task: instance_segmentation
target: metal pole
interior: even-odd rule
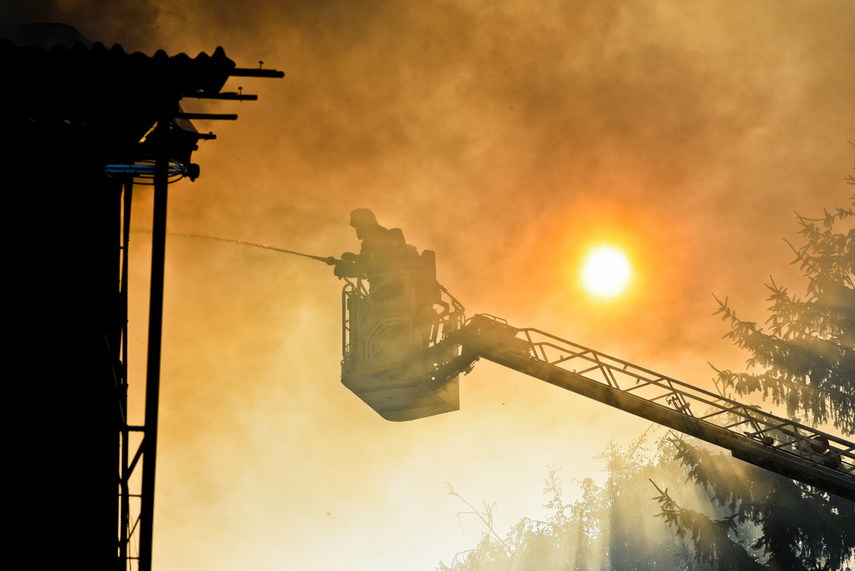
[[[140,523],[140,554],[139,567],[140,571],[151,571],[157,437],[161,354],[165,252],[168,176],[168,158],[162,150],[156,158],[154,185],[154,199],[151,282],[146,390],[144,453]]]
[[[121,447],[122,451],[120,481],[121,491],[120,506],[119,555],[120,563],[119,568],[123,571],[128,571],[128,550],[130,519],[129,462],[129,447],[130,443],[128,421],[128,380],[127,376],[128,336],[128,275],[130,219],[133,181],[129,176],[124,185],[121,291],[122,315],[121,321],[122,337],[121,360],[122,364],[121,399]]]

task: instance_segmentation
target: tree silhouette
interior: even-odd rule
[[[608,476],[601,486],[589,478],[577,483],[582,496],[573,503],[565,503],[563,485],[556,468],[551,469],[545,486],[547,516],[545,520],[523,518],[501,539],[493,528],[490,510],[477,514],[487,529],[476,548],[456,555],[450,564],[440,563],[438,569],[442,571],[465,571],[601,570],[651,571],[680,569],[685,558],[682,554],[690,547],[676,540],[674,533],[653,519],[659,508],[651,493],[649,478],[672,480],[682,478],[679,465],[672,453],[666,454],[660,445],[649,451],[645,445],[646,434],[640,437],[625,451],[612,442],[598,458],[604,462]],[[473,509],[471,504],[463,500],[468,508]]]
[[[777,406],[785,406],[790,417],[802,413],[810,424],[830,423],[847,436],[855,432],[855,413],[852,406],[855,388],[855,228],[840,229],[853,221],[853,207],[825,211],[821,218],[797,217],[804,245],[792,248],[807,281],[806,297],[797,297],[771,280],[768,331],[738,317],[726,301],[719,301],[719,312],[732,329],[727,336],[739,347],[749,351],[747,365],[751,372],[717,371],[721,386],[743,396],[759,392]],[[677,457],[688,473],[689,479],[707,492],[714,514],[697,514],[681,506],[668,492],[657,487],[660,515],[680,537],[690,539],[689,555],[694,563],[715,565],[718,569],[823,570],[842,569],[855,559],[855,503],[746,464],[736,472],[733,459],[674,438]],[[855,185],[855,178],[849,176],[848,182]]]
[[[761,372],[733,372],[729,370],[717,371],[721,384],[742,396],[760,391],[776,405],[786,405],[789,416],[804,414],[811,424],[831,423],[849,436],[855,431],[855,409],[852,404],[855,393],[855,262],[855,227],[846,232],[836,230],[840,224],[851,220],[855,213],[851,207],[825,212],[823,217],[815,219],[797,217],[806,244],[793,250],[808,282],[806,298],[799,298],[772,280],[767,286],[770,292],[769,331],[765,331],[755,323],[739,319],[726,300],[719,302],[719,312],[732,329],[727,335],[736,345],[750,352],[747,364],[749,368],[763,367]]]
[[[855,553],[855,503],[793,481],[749,464],[738,463],[724,454],[697,447],[683,440],[672,439],[679,460],[688,471],[689,478],[708,494],[710,509],[703,513],[696,513],[681,506],[668,491],[656,485],[661,510],[659,514],[681,539],[689,541],[687,557],[696,564],[705,564],[721,570],[766,569],[778,571],[817,570],[838,570],[851,563]]]

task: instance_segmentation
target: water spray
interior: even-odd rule
[[[328,257],[318,256],[290,250],[271,246],[265,244],[255,243],[239,240],[199,234],[189,233],[170,232],[167,234],[178,236],[203,239],[214,240],[239,245],[257,248],[304,257],[323,262],[328,265],[335,265],[341,261],[333,256]]]

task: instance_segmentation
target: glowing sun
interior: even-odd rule
[[[602,298],[614,298],[624,292],[629,283],[632,273],[632,268],[629,260],[625,253],[613,246],[604,245],[593,248],[586,257],[582,266],[581,279],[584,289],[592,295]]]

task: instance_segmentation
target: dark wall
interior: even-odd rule
[[[30,563],[20,568],[61,568],[77,563],[88,569],[116,568],[119,404],[113,365],[118,361],[122,308],[119,298],[119,232],[121,183],[106,177],[101,170],[106,146],[81,117],[32,117],[6,102],[3,135],[8,146],[0,156],[6,228],[4,274],[9,331],[4,372],[2,487],[4,495],[4,543]]]

